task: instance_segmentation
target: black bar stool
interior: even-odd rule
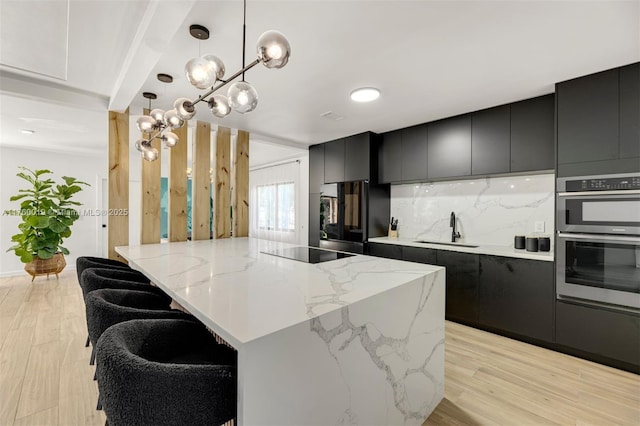
[[[97,375],[99,391],[109,426],[148,425],[165,426],[182,424],[194,426],[222,424],[236,417],[237,393],[237,353],[233,349],[218,343],[203,325],[197,322],[181,320],[156,319],[152,320],[133,320],[114,325],[105,331],[98,341]]]
[[[88,268],[83,271],[80,281],[84,299],[86,304],[87,295],[96,290],[105,288],[135,290],[152,293],[165,300],[167,307],[171,302],[171,298],[165,294],[162,290],[157,287],[151,285],[145,276],[134,271],[127,271],[116,269],[110,269]],[[95,345],[90,358],[90,365],[94,365],[95,355]],[[87,324],[89,328],[89,319],[87,316]],[[87,340],[91,341],[90,335]]]

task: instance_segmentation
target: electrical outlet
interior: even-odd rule
[[[536,221],[534,224],[534,232],[538,232],[542,233],[545,232],[545,222],[543,221]]]

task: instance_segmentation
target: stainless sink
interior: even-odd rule
[[[417,243],[431,244],[446,245],[451,246],[455,246],[471,248],[476,248],[480,246],[460,243],[439,242],[433,241],[419,240],[417,241],[413,241]]]

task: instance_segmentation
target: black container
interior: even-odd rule
[[[538,240],[538,247],[539,251],[545,252],[549,252],[550,250],[550,238],[548,237],[539,237]]]
[[[515,236],[514,241],[514,248],[517,249],[524,249],[525,247],[525,236]]]
[[[536,237],[527,237],[526,240],[526,251],[533,252],[537,252],[538,250],[538,238]]]

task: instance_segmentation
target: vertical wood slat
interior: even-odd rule
[[[211,211],[210,200],[210,194],[211,184],[209,170],[210,170],[211,140],[211,127],[210,123],[197,121],[195,140],[193,146],[193,168],[192,199],[192,240],[206,240],[210,239],[210,215]]]
[[[233,205],[233,237],[247,237],[249,228],[249,133],[245,131],[240,130],[237,135],[233,169],[234,179],[234,191],[235,195]]]
[[[231,233],[230,202],[230,129],[225,127],[218,127],[216,142],[216,156],[214,196],[215,205],[214,210],[214,222],[215,238],[229,238]]]
[[[159,154],[157,161],[147,161],[141,158],[142,166],[141,197],[141,224],[140,228],[141,236],[141,244],[146,244],[159,243],[161,238],[161,219],[160,215],[161,185],[161,158],[162,154],[161,141],[157,138],[152,141],[152,146],[158,150]],[[149,115],[150,110],[146,108],[142,110],[144,115]],[[143,134],[143,137],[148,138],[150,134]]]
[[[108,258],[127,262],[115,250],[115,246],[129,245],[129,135],[129,108],[124,113],[109,111],[109,159],[108,186],[109,190],[108,207],[109,213],[107,221],[108,231]]]
[[[169,150],[170,169],[169,174],[168,225],[168,236],[169,242],[187,241],[187,150],[188,146],[187,139],[187,124],[173,131],[178,137],[179,141],[174,147]]]

